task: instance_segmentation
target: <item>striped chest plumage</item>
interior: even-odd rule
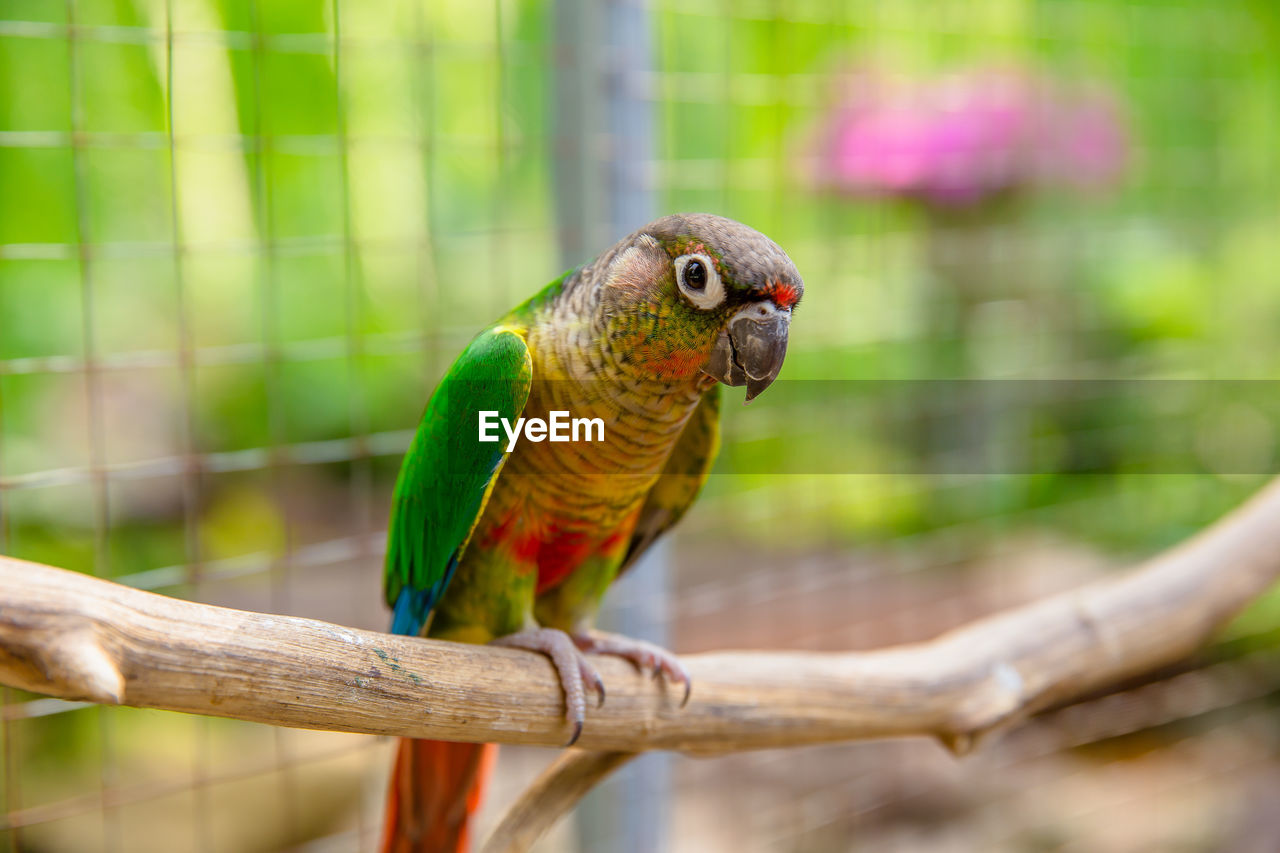
[[[513,599],[527,593],[526,584],[532,584],[535,597],[556,589],[561,600],[579,597],[563,589],[574,575],[591,575],[590,589],[609,584],[624,556],[641,507],[664,466],[684,426],[712,381],[695,373],[670,382],[658,382],[638,374],[627,365],[626,349],[611,345],[601,322],[582,321],[582,316],[596,316],[577,302],[588,297],[584,292],[568,291],[527,318],[525,337],[534,363],[534,380],[522,416],[547,420],[553,411],[567,412],[571,418],[600,419],[604,424],[602,440],[562,442],[519,440],[505,459],[448,592],[441,601],[439,617],[444,636],[453,635],[458,624],[469,625],[474,615],[489,620],[504,608],[492,606],[506,591]],[[514,627],[502,623],[490,626],[491,634]],[[584,604],[593,604],[598,595],[583,594]]]
[[[697,381],[666,384],[638,381],[624,369],[618,352],[600,344],[600,334],[587,323],[568,329],[535,323],[527,338],[538,371],[524,414],[528,418],[548,419],[553,411],[568,412],[572,418],[600,419],[604,423],[603,440],[520,442],[508,456],[472,541],[479,547],[494,546],[508,550],[527,568],[537,570],[539,592],[558,584],[582,564],[596,557],[620,558],[638,512],[702,392]]]

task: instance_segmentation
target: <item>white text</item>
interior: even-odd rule
[[[549,412],[549,419],[519,417],[513,425],[508,419],[499,417],[499,412],[494,410],[479,411],[478,438],[479,442],[499,442],[501,438],[496,431],[500,425],[507,438],[506,452],[512,452],[522,432],[525,438],[536,443],[547,439],[553,442],[584,441],[604,441],[604,422],[602,418],[571,418],[568,411],[558,410]]]

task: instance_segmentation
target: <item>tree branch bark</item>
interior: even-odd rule
[[[571,749],[565,751],[542,772],[510,807],[480,848],[480,853],[522,853],[528,849],[602,779],[639,754],[634,752],[598,751]]]
[[[691,703],[681,710],[679,692],[640,675],[628,663],[605,657],[596,662],[610,689],[604,708],[591,709],[579,745],[589,749],[631,752],[658,748],[710,753],[888,736],[930,734],[963,752],[977,736],[1048,706],[1179,659],[1203,644],[1215,630],[1280,576],[1280,482],[1274,483],[1209,530],[1131,573],[973,623],[925,643],[863,653],[735,652],[692,655],[683,659],[695,681]],[[164,597],[58,569],[0,557],[0,683],[55,696],[227,717],[286,726],[465,741],[560,745],[568,738],[558,683],[547,659],[526,652],[385,635],[311,620],[239,611]]]

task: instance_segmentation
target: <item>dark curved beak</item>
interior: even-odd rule
[[[718,339],[708,362],[702,369],[704,373],[730,386],[747,385],[746,399],[748,403],[766,389],[776,378],[782,366],[787,348],[790,312],[779,309],[771,302],[763,301],[745,306],[732,317]]]

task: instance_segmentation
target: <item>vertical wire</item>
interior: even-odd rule
[[[286,440],[280,370],[284,355],[279,341],[277,248],[275,237],[271,166],[272,140],[264,125],[263,94],[263,71],[266,49],[259,4],[254,0],[250,0],[252,72],[252,132],[248,134],[253,155],[253,205],[257,222],[258,252],[263,259],[258,276],[258,289],[264,377],[267,405],[269,455],[266,467],[268,472],[272,494],[278,505],[282,498],[283,486],[280,479],[280,451]],[[284,556],[271,567],[271,607],[276,612],[286,612],[288,601],[288,558],[292,548],[291,533],[286,518]]]
[[[4,812],[6,819],[20,808],[19,775],[17,767],[17,739],[13,731],[13,723],[4,712],[14,701],[13,692],[7,687],[0,687],[0,759],[4,763],[0,770],[4,776]],[[9,523],[6,511],[6,490],[0,485],[0,554],[7,554],[9,546]],[[4,411],[4,376],[0,374],[0,482],[3,482],[3,469],[5,440]],[[22,848],[20,827],[13,827],[6,832],[8,842],[5,846],[13,853],[18,853]]]
[[[0,687],[0,758],[3,762],[0,772],[4,773],[4,812],[6,820],[20,808],[19,775],[17,764],[17,739],[13,731],[14,722],[3,712],[14,702],[13,693],[8,687]],[[5,490],[0,487],[0,555],[8,552],[8,523],[5,511]],[[12,827],[4,834],[8,842],[6,846],[11,853],[18,853],[22,848],[20,827]],[[0,377],[0,479],[3,475],[4,429],[3,377]]]
[[[9,522],[6,510],[6,489],[0,484],[0,554],[8,554],[9,542]],[[5,428],[4,419],[4,376],[0,374],[0,483],[3,483],[4,477]],[[1,708],[4,703],[0,703]]]
[[[283,529],[283,551],[268,567],[270,587],[270,607],[273,612],[283,613],[289,610],[293,532],[285,507],[285,492],[281,468],[281,448],[286,442],[281,373],[283,355],[279,340],[278,293],[278,268],[275,236],[271,165],[272,138],[264,124],[263,85],[266,46],[260,6],[256,0],[250,0],[252,72],[252,131],[250,135],[254,166],[253,202],[257,224],[259,252],[263,260],[258,277],[258,289],[261,318],[260,332],[263,344],[264,387],[266,391],[269,453],[266,468],[273,506],[280,513]],[[273,727],[272,732],[280,801],[280,825],[286,837],[294,837],[298,821],[293,771],[290,766],[285,730]]]
[[[198,532],[200,463],[195,440],[196,402],[195,387],[195,362],[186,278],[185,245],[181,221],[174,104],[174,42],[172,0],[165,0],[166,113],[170,187],[170,225],[173,244],[172,256],[178,339],[178,361],[183,407],[181,444],[184,463],[183,469],[182,502],[186,561],[191,581],[200,576],[201,552]]]
[[[548,48],[552,61],[553,99],[550,127],[554,169],[555,221],[561,268],[568,268],[587,259],[597,231],[605,231],[598,225],[602,213],[591,194],[600,184],[595,170],[594,139],[590,129],[590,114],[596,98],[583,69],[585,52],[591,48],[591,39],[583,34],[592,28],[597,10],[584,0],[560,0],[550,4],[552,34]]]
[[[719,6],[720,34],[723,41],[723,53],[718,77],[720,82],[718,103],[721,149],[718,166],[718,183],[719,209],[713,212],[732,217],[737,213],[731,205],[733,197],[731,178],[733,174],[734,138],[733,128],[735,121],[733,95],[734,34],[738,24],[733,0],[720,0]],[[757,795],[749,791],[744,797],[744,822],[750,831],[767,833],[769,829],[762,817],[767,811],[768,805],[755,802]]]
[[[491,314],[496,317],[508,310],[510,301],[511,278],[509,274],[509,249],[506,238],[508,225],[505,215],[506,206],[503,202],[508,188],[507,128],[505,119],[506,83],[506,66],[503,41],[503,0],[493,0],[494,12],[493,54],[496,71],[496,80],[494,100],[495,118],[495,146],[496,158],[494,166],[495,184],[491,200],[492,215],[490,241],[493,257],[492,273],[494,278],[491,300],[495,303]]]
[[[780,0],[772,0],[769,4],[770,19],[768,23],[771,43],[775,46],[769,55],[767,71],[773,78],[772,86],[774,133],[772,157],[774,161],[771,169],[769,194],[773,202],[767,226],[772,234],[774,229],[783,230],[785,222],[777,214],[785,208],[785,193],[783,189],[785,178],[785,155],[784,148],[786,115],[784,103],[779,95],[783,90],[783,63],[780,59],[793,56],[787,45],[791,30],[783,16]],[[803,813],[803,794],[791,793],[782,806],[788,820],[794,825],[799,815]],[[774,484],[783,486],[784,474],[774,474],[773,479]],[[780,503],[775,489],[772,501],[776,504]],[[779,506],[779,515],[784,515],[787,508]],[[807,621],[812,618],[812,614],[805,612],[804,617]],[[807,600],[802,597],[801,602],[807,605]],[[794,838],[798,834],[793,831],[790,835]]]
[[[422,350],[423,385],[420,390],[423,404],[431,392],[442,355],[443,344],[438,323],[440,296],[436,271],[433,237],[434,216],[434,165],[436,150],[434,111],[434,87],[435,57],[434,47],[424,16],[424,3],[416,2],[412,4],[413,28],[410,77],[418,121],[415,128],[416,146],[420,153],[422,179],[425,185],[423,196],[424,220],[421,232],[416,238],[416,271],[419,323],[425,340]],[[378,807],[384,802],[378,798],[372,815],[368,815],[368,801],[363,799],[359,812],[361,842],[367,835],[376,840],[381,830],[381,813]],[[380,791],[385,794],[388,786],[383,778]]]
[[[20,776],[18,765],[18,739],[15,729],[17,721],[4,714],[0,716],[0,744],[3,748],[0,753],[3,757],[5,782],[5,806],[6,823],[21,807]],[[19,853],[25,849],[22,840],[22,826],[13,826],[7,830],[8,842],[7,847],[11,853]],[[4,686],[0,691],[0,710],[15,703],[13,690]]]
[[[424,21],[422,4],[414,4],[413,76],[419,122],[417,131],[422,160],[422,172],[425,188],[423,197],[425,208],[425,221],[417,255],[419,313],[423,332],[429,339],[424,347],[424,396],[430,393],[441,357],[443,344],[437,320],[440,304],[440,295],[436,273],[433,231],[435,221],[434,196],[434,165],[436,149],[434,113],[434,93],[435,51]]]
[[[78,47],[79,35],[75,23],[76,0],[67,0],[70,107],[72,132],[71,139],[77,246],[77,256],[80,268],[82,309],[81,327],[88,426],[89,474],[93,493],[94,515],[94,553],[92,570],[95,576],[110,575],[107,541],[109,510],[105,464],[105,438],[103,428],[103,409],[99,367],[96,361],[96,338],[94,326],[94,302],[93,257],[89,216],[88,168],[85,159],[85,124],[80,62]]]
[[[779,94],[784,90],[784,67],[780,58],[793,56],[792,51],[787,48],[786,41],[791,31],[785,20],[780,0],[770,0],[770,32],[776,49],[771,52],[770,74],[773,78],[772,90],[774,113],[773,167],[771,171],[771,185],[772,208],[775,213],[784,209],[786,196],[785,188],[786,180],[785,162],[786,118],[785,105]],[[775,220],[769,223],[769,228],[781,227],[781,221]]]
[[[17,748],[18,741],[13,729],[14,724],[4,712],[15,701],[13,691],[6,687],[0,687],[0,759],[4,765],[0,769],[4,776],[4,812],[6,819],[20,808],[20,799]],[[6,490],[0,485],[0,554],[9,553],[9,523],[6,511]],[[4,439],[4,376],[0,374],[0,481],[3,481]],[[21,827],[12,827],[6,833],[10,853],[18,853],[22,848]]]
[[[94,552],[92,570],[95,576],[109,575],[109,558],[107,546],[109,511],[105,465],[105,447],[100,373],[96,360],[96,338],[94,326],[94,306],[93,253],[90,245],[91,231],[88,213],[89,201],[87,165],[85,161],[85,124],[78,43],[79,35],[75,23],[76,0],[67,0],[70,107],[72,132],[71,143],[75,205],[76,248],[80,269],[82,309],[81,324],[86,402],[90,481],[93,494],[94,516]]]
[[[333,51],[332,56],[337,144],[339,153],[345,289],[346,355],[348,378],[348,430],[353,440],[349,492],[354,518],[353,524],[356,542],[354,561],[361,567],[373,559],[370,539],[373,528],[373,471],[367,440],[369,432],[368,406],[363,384],[362,298],[363,290],[357,243],[355,239],[351,195],[351,173],[343,71],[343,32],[340,0],[332,0]],[[362,838],[365,821],[362,808],[357,810],[357,834]],[[367,576],[361,571],[354,576],[362,580]]]
[[[651,2],[647,11],[653,20],[649,27],[654,37],[649,54],[650,78],[654,83],[650,95],[655,102],[650,108],[658,124],[652,136],[651,162],[645,174],[651,182],[651,204],[659,213],[689,208],[684,202],[676,203],[671,176],[676,171],[671,168],[677,153],[677,113],[670,76],[672,64],[672,9],[668,3]],[[665,789],[655,792],[664,824],[661,841],[668,844],[678,821],[681,794],[689,788],[681,784],[680,759],[669,755],[662,770]],[[669,573],[662,591],[669,599],[661,615],[665,623],[660,627],[663,643],[674,640],[679,610],[670,606],[670,598],[675,592],[675,586],[671,579],[671,555],[674,551],[671,542],[660,542],[654,546],[664,550],[657,559]]]
[[[178,331],[178,357],[183,416],[181,442],[183,464],[181,496],[183,517],[184,559],[188,580],[198,579],[202,572],[202,559],[199,532],[201,467],[195,441],[196,401],[195,363],[185,262],[186,249],[181,220],[175,120],[173,0],[165,0],[165,103],[170,186],[170,226],[173,245],[173,269]],[[196,737],[192,750],[193,823],[192,832],[195,850],[208,851],[211,847],[207,797],[202,796],[208,785],[206,753],[201,747],[207,745],[208,720],[195,720]]]
[[[96,360],[97,351],[95,331],[95,288],[89,204],[88,168],[85,152],[86,126],[76,0],[66,0],[71,138],[77,256],[80,268],[82,308],[81,326],[87,418],[89,464],[93,509],[94,553],[91,572],[98,577],[110,576],[109,542],[110,507],[105,462],[106,455],[101,377]],[[113,720],[110,709],[97,707],[96,712],[101,742],[101,759],[99,782],[102,800],[103,850],[111,851],[120,849],[119,811],[113,804],[113,786],[116,781]]]
[[[733,127],[734,123],[733,106],[733,75],[734,0],[721,0],[722,33],[724,42],[724,53],[721,80],[721,136],[723,143],[720,171],[720,210],[716,212],[729,217],[734,212],[730,206],[733,145]]]
[[[368,406],[363,384],[362,280],[357,243],[354,234],[350,185],[351,175],[343,82],[341,0],[332,0],[333,30],[333,48],[332,57],[335,92],[335,115],[341,175],[340,180],[344,257],[346,336],[345,344],[348,376],[348,428],[353,441],[350,481],[350,498],[354,511],[354,525],[356,537],[356,562],[361,565],[371,558],[370,533],[373,528],[372,511],[372,464],[367,441],[369,430]]]

